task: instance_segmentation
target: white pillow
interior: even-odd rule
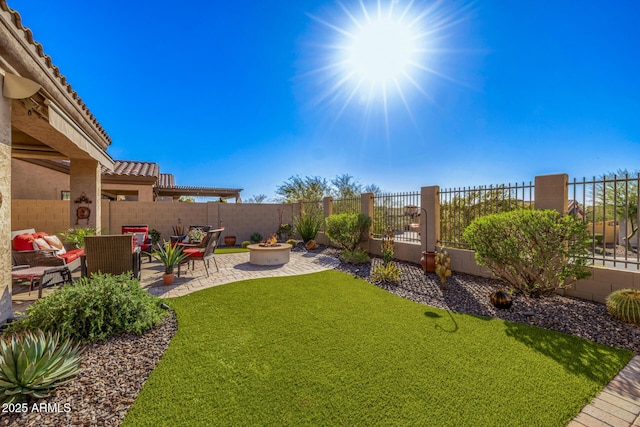
[[[52,250],[53,248],[46,242],[44,238],[35,238],[32,243],[34,250]]]
[[[44,240],[50,245],[52,249],[56,250],[57,255],[58,254],[62,254],[66,253],[66,250],[64,246],[58,237],[54,235],[50,236],[44,236]]]

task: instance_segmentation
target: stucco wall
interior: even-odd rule
[[[69,175],[17,159],[11,159],[11,170],[12,180],[11,184],[12,198],[17,199],[52,200],[61,200],[61,191],[69,191],[70,187],[70,182]]]

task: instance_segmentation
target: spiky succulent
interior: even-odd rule
[[[623,289],[611,293],[607,298],[606,303],[607,309],[613,317],[619,320],[630,323],[640,324],[640,290],[627,289]]]
[[[44,333],[38,330],[36,333],[29,332],[19,335],[14,335],[9,339],[0,341],[0,401],[8,403],[19,402],[46,397],[50,395],[55,387],[68,383],[80,371],[81,351],[78,346],[73,346],[70,340],[66,340],[59,345],[59,334]]]

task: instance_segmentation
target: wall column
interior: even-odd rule
[[[0,95],[0,324],[12,316],[12,304],[11,297],[12,293],[11,274],[11,107],[10,100]],[[3,76],[0,74],[0,87],[3,87]]]
[[[440,213],[439,190],[439,186],[427,186],[421,188],[421,210],[420,215],[427,218],[421,221],[421,241],[422,251],[434,252],[440,240]]]
[[[535,209],[548,209],[555,210],[564,215],[568,212],[568,174],[555,174],[551,175],[535,176]]]
[[[360,213],[368,216],[372,219],[369,233],[370,240],[373,233],[374,204],[374,194],[369,192],[370,193],[361,193],[361,206]]]
[[[331,196],[327,196],[323,198],[323,208],[324,216],[325,218],[333,214],[333,199]]]
[[[101,208],[101,168],[99,162],[93,159],[71,159],[70,166],[70,227],[78,227],[85,228],[89,227],[96,228],[98,234],[101,234],[102,223]],[[89,220],[83,219],[77,220],[76,212],[79,206],[86,206],[90,208],[91,212]],[[92,202],[89,204],[76,203],[74,201],[84,195]]]

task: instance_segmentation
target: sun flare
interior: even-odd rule
[[[368,23],[353,33],[353,40],[347,51],[346,67],[355,73],[355,77],[374,84],[379,84],[392,81],[408,71],[413,59],[413,56],[417,54],[416,37],[408,26],[398,21],[382,17],[374,21]]]
[[[336,14],[331,20],[309,15],[314,20],[330,31],[326,36],[327,41],[320,45],[326,55],[317,55],[316,61],[323,61],[310,74],[316,76],[322,87],[316,98],[316,104],[336,104],[338,109],[336,120],[351,106],[364,112],[368,120],[376,110],[381,111],[388,131],[389,113],[398,106],[403,107],[412,119],[416,122],[410,105],[417,96],[430,98],[429,92],[425,88],[428,82],[428,76],[449,77],[437,71],[437,56],[445,50],[442,45],[445,37],[443,33],[458,22],[460,17],[457,11],[445,11],[441,0],[427,4],[421,0],[353,0],[349,5],[337,2],[343,13],[342,18]]]

